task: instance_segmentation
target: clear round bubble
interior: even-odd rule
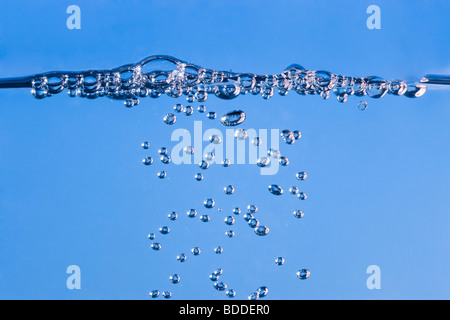
[[[210,198],[208,200],[207,198],[204,202],[204,206],[209,209],[214,207],[215,203],[214,199]]]
[[[180,113],[184,111],[184,106],[181,104],[175,104],[173,108],[175,112]]]
[[[310,271],[307,269],[301,269],[297,271],[297,277],[302,280],[304,280],[308,278],[309,278],[310,274]]]
[[[173,221],[177,220],[178,216],[177,212],[173,211],[169,213],[168,216],[169,220]]]
[[[297,210],[294,210],[293,214],[295,218],[299,219],[303,217],[304,215],[304,214],[301,210],[295,209]]]
[[[157,173],[158,178],[162,179],[166,178],[167,174],[165,171],[161,171]]]
[[[282,257],[277,257],[275,260],[275,264],[281,266],[279,265],[283,265],[285,263],[285,259]]]
[[[216,134],[209,136],[209,141],[214,144],[218,144],[222,143],[222,137],[218,135],[214,135]]]
[[[256,137],[251,140],[253,141],[251,141],[254,146],[260,146],[262,142],[262,139],[258,137]]]
[[[244,121],[246,117],[245,113],[241,110],[235,110],[228,113],[221,117],[221,123],[225,126],[236,126],[240,124]]]
[[[225,233],[227,237],[231,238],[234,237],[235,234],[234,231],[230,230],[227,230]]]
[[[297,197],[301,200],[305,200],[307,199],[307,195],[303,192],[299,192],[297,195]]]
[[[280,156],[279,162],[281,166],[285,166],[289,165],[289,159],[287,157],[283,156],[281,158]]]
[[[299,188],[296,186],[292,186],[289,190],[290,193],[294,195],[298,194],[299,192]]]
[[[256,292],[257,292],[260,298],[262,298],[266,296],[267,296],[267,295],[269,291],[267,287],[266,286],[262,286],[258,288]]]
[[[171,161],[171,157],[167,154],[163,154],[162,156],[161,154],[160,161],[164,164],[169,164]]]
[[[280,151],[275,149],[269,149],[268,151],[268,155],[273,158],[275,159],[279,159],[281,155]]]
[[[195,247],[191,249],[191,253],[195,256],[199,255],[200,253],[201,255],[201,249],[199,247]]]
[[[168,234],[170,232],[170,228],[166,226],[163,226],[162,228],[161,226],[159,230],[161,234]]]
[[[228,167],[231,163],[231,161],[227,158],[222,161],[222,166],[224,167]]]
[[[173,125],[176,121],[176,116],[173,114],[166,114],[163,119],[165,123],[169,125]]]
[[[205,214],[204,214],[200,216],[200,220],[203,222],[209,222],[210,220],[210,216]]]
[[[191,209],[187,211],[187,215],[189,218],[193,218],[196,217],[197,213],[198,212],[194,209]]]
[[[270,163],[270,158],[266,157],[262,157],[257,160],[257,166],[261,167],[265,167],[269,165]]]
[[[143,142],[141,145],[142,148],[145,149],[149,149],[150,145],[150,143],[148,142]]]
[[[184,109],[184,114],[187,116],[191,116],[194,112],[194,110],[192,106],[186,106],[185,111]]]
[[[184,262],[188,259],[187,258],[186,254],[182,253],[181,253],[177,255],[177,260],[180,262]]]
[[[245,140],[248,136],[248,134],[246,130],[241,128],[242,129],[237,129],[234,134],[235,138],[239,140]]]
[[[160,155],[164,155],[167,154],[168,150],[166,147],[161,147],[158,151],[158,152]]]
[[[168,299],[172,297],[172,292],[168,291],[164,291],[163,293],[163,297],[166,299]]]
[[[149,294],[151,298],[155,298],[159,297],[160,293],[160,291],[158,290],[152,290]]]
[[[296,174],[296,178],[299,180],[304,180],[308,177],[307,176],[306,172],[305,172],[301,171],[303,172],[299,172]]]
[[[202,160],[199,165],[199,167],[203,170],[205,170],[209,168],[209,162],[206,160]]]
[[[258,226],[258,227],[254,229],[255,233],[259,236],[264,236],[268,234],[269,232],[269,228],[265,226],[261,226],[262,225]]]
[[[251,293],[248,297],[248,300],[258,300],[259,298],[259,294],[256,292]]]
[[[143,164],[147,166],[152,164],[153,162],[153,158],[151,157],[147,157],[142,160]]]
[[[233,209],[233,213],[236,215],[239,215],[241,213],[241,209],[237,207]]]
[[[250,220],[254,218],[253,214],[251,213],[245,213],[243,217],[245,221],[249,222]]]
[[[259,221],[255,218],[253,218],[249,220],[248,223],[249,227],[254,229],[255,228],[259,226]]]
[[[257,205],[251,204],[247,206],[247,210],[251,213],[256,213],[258,211],[258,207],[256,206]]]
[[[220,246],[218,246],[214,248],[214,253],[219,254],[221,254],[223,252],[223,248]]]
[[[161,248],[161,244],[160,244],[156,242],[151,244],[151,248],[156,251],[159,251]]]
[[[215,158],[215,154],[212,152],[208,152],[210,153],[206,153],[204,156],[204,157],[207,161],[211,161]]]
[[[293,135],[296,140],[300,139],[302,136],[301,132],[297,130],[295,130],[294,132],[293,130]]]
[[[150,240],[154,240],[155,238],[155,234],[154,233],[150,233],[148,236],[149,241]]]
[[[231,185],[227,185],[229,186],[225,186],[224,189],[225,194],[230,195],[234,193],[235,192],[235,188]]]
[[[220,278],[220,275],[218,275],[213,273],[209,275],[210,280],[215,282],[216,281]]]
[[[183,149],[184,153],[188,155],[190,155],[194,154],[194,148],[191,146],[185,146]]]
[[[231,216],[227,216],[224,220],[225,224],[229,225],[233,225],[235,221],[235,219]]]
[[[268,187],[269,192],[275,195],[282,195],[284,192],[282,188],[278,185],[274,184],[270,185]]]
[[[236,293],[235,290],[231,289],[230,289],[226,291],[226,296],[230,298],[231,298],[235,297]]]
[[[206,111],[206,107],[203,105],[199,105],[197,109],[199,111],[197,112],[204,113]]]
[[[213,286],[216,290],[221,291],[223,291],[227,289],[227,285],[225,283],[221,282],[215,282]]]
[[[194,180],[201,181],[202,181],[204,177],[203,174],[199,173],[198,173],[196,174],[195,174],[194,178],[196,179]]]
[[[207,115],[208,119],[211,119],[212,120],[216,118],[217,114],[214,112],[208,112]]]
[[[366,101],[360,101],[358,105],[358,109],[364,111],[362,110],[366,110],[368,105]]]
[[[177,274],[172,274],[169,278],[171,283],[175,284],[179,283],[181,281],[181,277]]]

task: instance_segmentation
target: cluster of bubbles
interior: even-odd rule
[[[334,94],[339,102],[346,102],[349,96],[353,95],[359,97],[366,96],[376,99],[388,94],[413,98],[422,96],[426,91],[426,86],[415,82],[410,83],[400,80],[387,80],[377,76],[357,77],[340,75],[325,71],[318,71],[308,70],[298,64],[292,64],[279,74],[267,75],[260,75],[249,73],[237,73],[229,71],[219,71],[208,69],[165,55],[158,55],[148,57],[139,62],[108,70],[90,70],[78,72],[49,72],[26,77],[26,80],[32,88],[31,92],[36,98],[41,99],[61,92],[66,88],[70,97],[85,97],[91,99],[105,96],[113,99],[124,100],[125,107],[132,107],[139,104],[139,98],[150,97],[155,98],[165,95],[175,98],[185,96],[188,102],[205,102],[210,94],[219,98],[229,100],[245,94],[259,95],[267,100],[277,92],[281,97],[293,91],[301,95],[317,95],[324,99],[329,99],[330,92]],[[184,111],[188,116],[193,110],[188,109]],[[212,113],[207,117],[215,118],[216,114]],[[359,108],[364,111],[364,102]]]
[[[251,204],[246,207],[247,212],[242,215],[245,222],[257,236],[267,236],[270,231],[269,227],[261,224],[257,217],[258,208],[255,204]],[[278,150],[272,148],[267,150],[267,156],[260,157],[256,164],[260,167],[268,166],[272,160],[278,161],[283,166],[289,165],[289,159]],[[241,110],[233,110],[220,117],[220,122],[227,127],[233,127],[242,124],[246,118],[245,112]],[[173,106],[174,113],[167,113],[162,120],[168,125],[173,125],[177,118],[175,114],[184,114],[188,117],[194,113],[194,108],[190,105],[184,106],[178,103]],[[227,297],[232,298],[236,296],[236,291],[227,287],[224,282],[219,281],[223,269],[217,269],[208,276],[214,282],[213,287],[219,291],[225,291]],[[286,129],[281,131],[281,137],[287,145],[291,145],[302,137],[302,133],[297,130],[290,131]],[[206,213],[198,214],[197,209],[187,209],[186,216],[191,219],[198,217],[202,222],[207,223],[211,221],[212,215]],[[207,170],[210,166],[210,161],[215,160],[215,154],[211,152],[206,152],[198,166],[201,170]],[[235,217],[241,215],[242,210],[237,207],[232,210],[233,215],[227,215],[223,220],[227,227],[232,227],[236,222]],[[268,287],[261,287],[248,295],[248,299],[254,300],[265,297],[268,292]],[[165,146],[158,150],[161,163],[167,164],[172,161]],[[306,194],[300,191],[299,186],[292,186],[288,191],[303,201],[307,198]],[[238,140],[244,140],[248,138],[248,132],[242,128],[234,130],[234,138]],[[268,188],[270,193],[281,196],[284,192],[282,187],[276,184],[271,184]],[[212,198],[208,198],[203,201],[204,208],[208,210],[213,209],[216,205],[216,201]],[[220,135],[212,134],[207,140],[212,144],[220,144],[224,141]],[[155,234],[151,233],[148,238],[152,240],[151,248],[157,251],[161,250],[161,244],[155,241]],[[231,196],[237,191],[233,185],[229,184],[223,187],[224,194]],[[309,269],[300,269],[297,274],[298,279],[305,279],[309,277]],[[172,274],[169,278],[171,283],[175,284],[180,282],[181,278],[178,274]],[[188,155],[192,155],[196,152],[192,146],[185,146],[182,151]],[[180,263],[187,261],[188,255],[184,253],[179,253],[176,258]],[[190,251],[193,256],[201,255],[202,248],[194,246]],[[296,174],[296,178],[300,181],[305,180],[307,176],[306,172],[302,171]],[[168,215],[169,220],[173,221],[178,219],[178,213],[172,210]],[[163,226],[158,229],[161,234],[166,235],[170,233],[170,227]],[[251,142],[255,146],[260,146],[263,142],[260,137],[254,137]],[[298,219],[302,218],[305,214],[297,208],[293,213],[294,217]],[[216,112],[211,111],[205,114],[208,119],[215,120],[217,116]],[[151,165],[154,161],[152,157],[147,157],[142,160],[145,166]],[[228,228],[225,232],[226,237],[233,238],[236,232]],[[204,173],[195,173],[194,179],[201,182],[204,178]],[[217,246],[212,250],[216,254],[222,254],[223,246]],[[285,261],[283,257],[279,257],[274,260],[277,265],[283,265]],[[206,113],[206,107],[202,104],[196,109],[201,113]],[[227,167],[231,165],[231,160],[223,159],[222,166]],[[141,146],[146,150],[150,148],[150,142],[144,141]],[[153,298],[160,296],[154,294],[155,290],[150,294]]]

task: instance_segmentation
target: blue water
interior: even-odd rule
[[[175,126],[166,126],[161,119],[177,103],[187,104],[185,98],[142,99],[138,106],[126,109],[121,101],[106,99],[73,99],[62,93],[41,101],[33,98],[28,89],[0,90],[0,298],[65,299],[148,299],[150,290],[172,290],[172,299],[226,299],[225,294],[214,289],[208,275],[220,266],[224,271],[220,279],[236,291],[236,298],[243,299],[262,285],[270,289],[265,299],[386,299],[449,298],[449,177],[449,90],[430,90],[418,100],[388,95],[379,100],[367,99],[368,110],[358,111],[359,97],[344,103],[291,93],[266,100],[247,94],[230,101],[211,97],[204,103],[208,111],[217,111],[218,119],[210,120],[196,110],[192,116],[179,115]],[[368,1],[331,3],[327,1],[285,2],[257,1],[137,3],[77,1],[81,9],[81,30],[68,30],[66,24],[68,3],[28,2],[2,4],[0,12],[0,77],[12,77],[57,70],[110,69],[155,54],[167,54],[211,69],[274,75],[293,62],[312,70],[329,70],[336,73],[359,76],[378,75],[387,79],[418,80],[426,73],[449,74],[449,45],[445,40],[450,30],[445,12],[450,8],[447,2],[378,1],[382,19],[380,31],[366,28]],[[203,129],[222,128],[219,117],[232,110],[245,110],[245,128],[301,130],[302,138],[292,146],[280,142],[281,151],[291,162],[275,176],[261,176],[255,165],[213,166],[203,172],[206,178],[199,183],[192,177],[200,170],[194,165],[162,165],[157,156],[157,148],[174,146],[169,137],[175,128],[193,129],[194,120],[203,120]],[[226,238],[223,218],[236,206],[243,208],[252,203],[258,205],[260,220],[270,227],[270,234],[259,238],[243,222],[242,215],[236,218],[234,238]],[[212,196],[223,212],[213,211],[209,224],[187,220],[185,213],[190,207],[206,213],[202,202]],[[294,174],[305,170],[309,175],[302,185],[309,198],[303,202],[287,193],[291,185],[300,185]],[[371,265],[381,266],[381,290],[368,290],[366,268]],[[78,265],[81,269],[81,290],[67,290],[67,266]],[[154,253],[146,234],[154,231],[164,248]],[[267,185],[280,184],[286,193],[278,197],[268,193]],[[297,270],[308,267],[312,275],[303,282],[296,277]],[[156,159],[148,168],[140,160],[150,154]],[[181,283],[171,284],[168,277],[175,272],[181,276]],[[202,254],[194,258],[189,251],[194,245],[202,248]],[[226,195],[222,189],[231,183],[235,188],[233,196]],[[166,216],[171,211],[177,211],[180,217],[172,223]],[[181,265],[175,256],[183,251],[189,259]],[[292,211],[299,208],[306,214],[300,219],[293,218]],[[157,228],[170,225],[171,233],[161,236]],[[155,175],[165,169],[169,175],[162,181]],[[224,247],[222,255],[212,253],[217,244]],[[274,260],[281,255],[286,263],[278,267]],[[148,151],[141,148],[142,141],[151,142]]]

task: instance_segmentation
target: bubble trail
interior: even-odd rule
[[[66,71],[53,71],[22,77],[0,79],[0,88],[31,88],[31,92],[35,98],[42,99],[60,93],[66,89],[70,97],[81,97],[91,99],[102,97],[125,101],[127,108],[138,104],[140,98],[150,97],[157,98],[165,94],[174,98],[178,98],[184,95],[189,103],[196,101],[205,102],[210,94],[219,98],[229,100],[245,94],[260,95],[265,99],[269,99],[276,91],[281,97],[292,91],[300,95],[317,95],[323,99],[327,99],[332,91],[339,102],[345,102],[350,95],[360,96],[368,96],[375,99],[383,97],[386,93],[394,95],[403,95],[410,98],[421,97],[426,91],[426,87],[423,83],[429,84],[450,85],[450,76],[444,75],[427,75],[418,82],[409,82],[398,80],[389,81],[377,76],[356,77],[336,74],[322,70],[317,71],[309,70],[297,64],[292,64],[280,73],[271,75],[262,75],[250,73],[239,73],[209,69],[165,55],[154,55],[137,62],[106,70]]]

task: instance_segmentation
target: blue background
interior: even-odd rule
[[[292,162],[275,176],[260,176],[256,166],[242,165],[226,168],[211,165],[201,183],[192,179],[198,168],[194,165],[163,165],[157,159],[151,167],[142,166],[141,159],[148,154],[155,157],[160,146],[173,147],[170,136],[175,127],[192,130],[193,120],[205,120],[202,126],[223,129],[219,121],[206,120],[206,115],[180,116],[175,126],[164,125],[162,118],[180,98],[143,99],[138,107],[126,109],[121,102],[107,99],[87,100],[60,94],[44,100],[35,100],[27,89],[0,90],[0,299],[148,299],[149,290],[172,290],[174,299],[225,299],[224,293],[214,290],[208,276],[217,266],[225,269],[221,279],[237,292],[236,299],[246,299],[248,294],[265,284],[269,289],[268,299],[450,299],[450,201],[449,104],[450,90],[429,90],[421,99],[387,96],[379,100],[368,99],[368,110],[358,111],[356,97],[341,105],[332,97],[324,102],[318,96],[278,95],[267,101],[249,94],[227,102],[211,97],[204,105],[221,115],[237,108],[246,110],[245,128],[301,130],[303,138],[290,147],[281,142],[281,150]],[[390,79],[418,80],[426,73],[449,73],[449,1],[255,1],[2,1],[0,13],[0,77],[18,76],[53,70],[76,70],[117,67],[156,54],[167,54],[208,68],[265,74],[278,73],[294,62],[311,69],[358,76],[377,75]],[[239,216],[233,228],[237,236],[226,239],[223,219],[236,205],[244,209],[250,202],[259,206],[258,218],[272,230],[267,237],[257,237]],[[205,214],[202,202],[211,196],[217,201],[208,224],[186,218],[185,211],[192,207]],[[294,174],[304,169],[309,178],[300,185],[309,198],[302,202],[285,192],[291,185],[299,185]],[[81,290],[66,289],[66,268],[73,263],[81,268]],[[366,289],[366,267],[375,264],[381,267],[381,290]],[[73,3],[81,7],[81,30],[66,29],[67,7]],[[368,30],[366,8],[373,3],[381,7],[381,30]],[[156,234],[164,249],[154,253],[146,236],[166,224],[173,230],[168,236]],[[278,183],[286,190],[280,198],[267,193],[267,184]],[[297,279],[295,273],[299,268],[311,269],[311,277],[304,282]],[[180,273],[182,282],[174,286],[167,279],[171,273]],[[236,193],[227,197],[222,190],[226,184],[234,184]],[[196,244],[204,250],[197,258],[187,251]],[[181,265],[175,258],[180,251],[188,254],[188,261]],[[161,182],[155,173],[165,167],[169,177]],[[304,219],[294,219],[292,211],[297,208],[305,211]],[[173,223],[166,216],[173,209],[181,216]],[[283,256],[287,262],[280,267],[273,264],[276,256]],[[220,257],[211,252],[217,244],[225,248]],[[139,146],[145,139],[152,144],[148,151]]]

